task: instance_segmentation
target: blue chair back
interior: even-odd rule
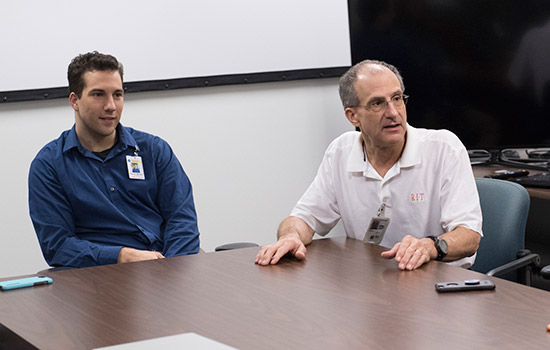
[[[478,251],[476,261],[472,267],[474,271],[485,273],[496,267],[500,266],[515,260],[518,251],[524,249],[525,239],[525,230],[530,204],[530,198],[526,189],[520,185],[509,181],[485,178],[476,178],[476,183],[479,195],[483,219],[482,229],[484,236],[481,240]]]

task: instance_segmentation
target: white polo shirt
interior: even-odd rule
[[[368,161],[364,161],[360,132],[348,132],[340,136],[330,144],[325,154],[315,179],[290,214],[302,219],[320,235],[326,235],[341,218],[348,237],[363,240],[372,217],[376,216],[379,208],[385,203],[385,216],[390,218],[390,223],[380,245],[390,248],[408,234],[418,238],[430,236],[437,236],[461,226],[474,230],[482,235],[482,216],[477,189],[466,149],[459,139],[448,130],[438,130],[416,129],[407,124],[407,139],[405,148],[400,159],[387,173],[383,179]],[[453,262],[452,264],[465,267],[472,266],[476,255]]]

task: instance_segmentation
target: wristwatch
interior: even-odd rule
[[[447,242],[443,239],[435,236],[428,236],[427,238],[433,239],[435,247],[437,251],[437,258],[434,260],[440,261],[444,259],[448,253],[448,246]]]

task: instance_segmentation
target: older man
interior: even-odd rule
[[[340,80],[340,94],[347,119],[361,132],[348,132],[335,139],[327,150],[315,179],[288,217],[280,224],[277,242],[261,248],[254,262],[261,265],[276,264],[287,252],[299,259],[305,259],[306,248],[315,233],[325,235],[342,219],[347,236],[379,244],[391,249],[382,253],[382,257],[396,260],[400,269],[413,270],[432,260],[442,260],[466,267],[473,264],[481,236],[482,221],[479,200],[473,175],[465,147],[455,135],[445,130],[416,129],[407,124],[406,95],[402,77],[394,66],[380,61],[366,60],[352,67]]]

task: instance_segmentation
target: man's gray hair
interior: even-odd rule
[[[405,89],[402,77],[396,67],[383,61],[373,60],[368,59],[358,63],[353,66],[345,73],[344,73],[340,79],[339,88],[340,97],[344,108],[358,106],[360,102],[354,86],[360,71],[367,65],[379,65],[387,68],[395,74],[401,86],[401,89],[404,93]]]

